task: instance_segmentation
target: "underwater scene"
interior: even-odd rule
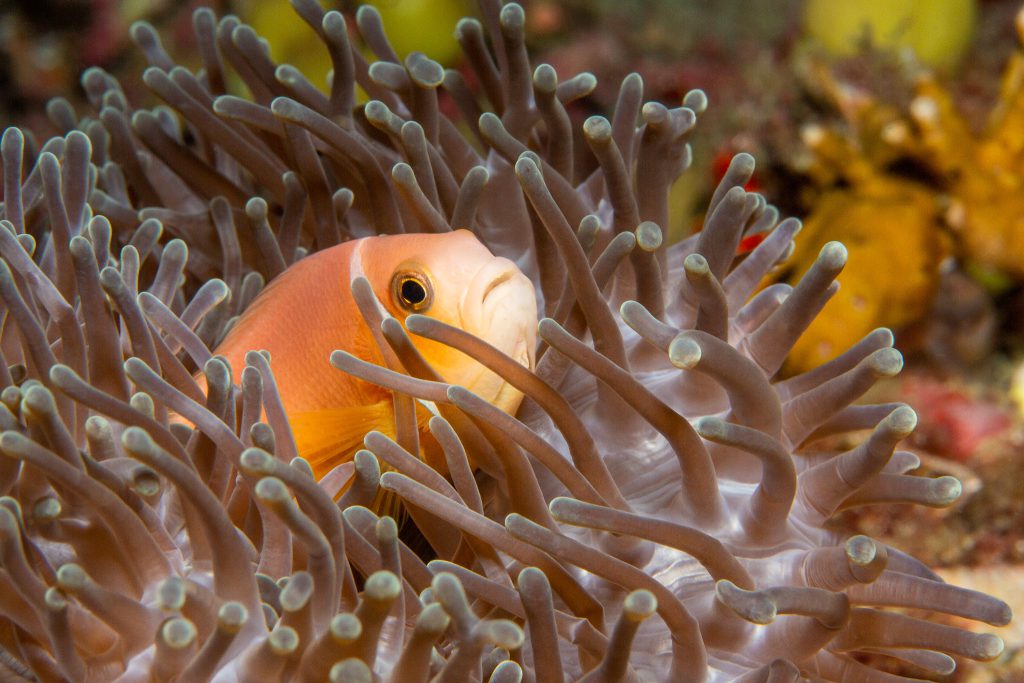
[[[1024,681],[1024,5],[1016,0],[306,0],[16,0],[0,5],[0,641],[0,681],[479,683]]]

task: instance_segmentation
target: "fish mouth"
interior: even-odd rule
[[[500,273],[486,285],[481,299],[483,304],[486,304],[488,297],[504,284],[511,281],[518,272],[513,266]]]
[[[537,314],[537,301],[532,284],[511,260],[499,256],[488,260],[479,267],[462,296],[459,313],[463,329],[487,342],[513,358],[525,368],[534,369],[534,348],[536,344]]]
[[[460,304],[460,317],[463,329],[483,340],[527,369],[533,370],[535,364],[536,326],[536,302],[533,285],[511,260],[501,257],[496,257],[483,264],[471,279],[462,296]],[[478,366],[472,378],[466,377],[463,385],[478,393],[507,412],[515,412],[522,394],[482,366]]]
[[[495,311],[500,311],[506,315],[510,312],[501,301],[508,292],[510,303],[520,297],[516,290],[526,284],[529,288],[532,297],[532,286],[512,261],[502,257],[495,257],[480,267],[471,280],[462,297],[460,305],[460,313],[463,329],[476,330],[478,334],[488,328]]]

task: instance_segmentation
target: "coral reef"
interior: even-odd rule
[[[374,61],[350,42],[345,17],[310,0],[292,3],[329,50],[335,75],[326,95],[289,66],[274,64],[251,28],[201,8],[193,17],[203,68],[196,74],[173,64],[150,25],[136,24],[131,34],[151,64],[142,81],[165,104],[148,110],[128,101],[116,79],[96,68],[81,79],[96,112],[85,117],[58,103],[49,112],[63,133],[36,149],[18,129],[4,133],[0,289],[6,322],[0,335],[0,666],[8,680],[489,681],[899,681],[907,678],[861,664],[862,652],[905,662],[904,674],[949,673],[958,657],[991,660],[1003,649],[998,637],[935,623],[934,612],[1000,626],[1012,618],[1006,603],[945,583],[913,557],[864,536],[847,537],[826,524],[840,510],[881,503],[950,504],[961,492],[956,479],[911,476],[917,458],[895,448],[915,428],[915,412],[902,404],[852,405],[879,378],[898,374],[903,362],[887,330],[875,330],[833,361],[781,382],[775,378],[791,347],[833,294],[848,252],[828,242],[797,285],[756,286],[787,253],[800,225],[743,188],[754,168],[751,156],[737,155],[714,193],[701,233],[669,248],[661,239],[670,184],[689,162],[688,136],[708,106],[703,92],[689,92],[676,109],[644,100],[639,77],[624,79],[612,118],[591,117],[574,133],[564,107],[595,87],[588,73],[560,79],[551,67],[528,65],[520,5],[482,0],[482,21],[461,21],[456,34],[483,93],[476,96],[461,76],[414,52],[401,62],[387,43],[377,12],[363,7],[354,22]],[[272,358],[251,351],[237,387],[213,347],[266,281],[312,250],[371,234],[468,228],[534,279],[543,312],[536,374],[461,330],[418,316],[382,318],[362,279],[352,290],[386,360],[386,368],[338,351],[323,365],[395,391],[398,438],[370,432],[352,462],[318,481],[296,451],[275,387]],[[410,333],[451,346],[494,370],[528,397],[516,417],[507,415],[461,387],[444,385],[409,343]],[[412,400],[436,409],[429,431],[448,462],[449,481],[420,461]],[[415,543],[366,507],[381,489],[401,498],[417,531]],[[870,433],[849,450],[833,450],[831,438],[859,430]],[[225,94],[228,67],[246,84],[252,99]],[[573,160],[580,144],[596,158],[596,171],[582,174]],[[734,255],[745,234],[768,236],[742,259]],[[452,100],[462,122],[441,114],[440,98]],[[372,98],[356,107],[356,83]],[[169,423],[173,411],[195,428]]]

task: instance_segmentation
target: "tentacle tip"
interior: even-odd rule
[[[449,612],[450,616],[455,616],[449,608],[467,605],[467,597],[462,583],[454,573],[442,571],[434,575],[430,585],[434,598]]]
[[[273,361],[270,352],[264,349],[258,350],[251,350],[247,352],[244,357],[244,361],[247,366],[253,366],[258,367],[264,363],[269,364]]]
[[[199,633],[197,628],[193,622],[183,617],[175,617],[165,622],[160,630],[160,636],[164,643],[172,649],[181,650],[188,648],[197,638]]]
[[[290,495],[286,486],[283,481],[275,477],[263,477],[257,483],[254,489],[256,496],[259,500],[271,503],[283,503],[287,501]]]
[[[416,623],[429,633],[435,633],[439,634],[448,628],[451,619],[442,606],[436,603],[424,605]]]
[[[899,351],[893,348],[883,348],[873,353],[870,358],[870,362],[873,370],[881,377],[893,377],[897,375],[902,371],[903,365],[903,356]]]
[[[1012,608],[1005,602],[1001,600],[997,600],[997,606],[994,612],[996,613],[985,622],[993,626],[1000,627],[1009,625],[1013,620],[1014,616]]]
[[[449,401],[457,405],[464,404],[471,400],[474,396],[474,394],[466,388],[458,385],[449,385],[446,390],[446,395]]]
[[[542,336],[556,334],[564,329],[560,325],[557,321],[547,317],[543,317],[538,323],[538,331]]]
[[[667,122],[669,115],[667,107],[659,102],[653,101],[647,101],[641,107],[641,116],[646,124],[659,128]]]
[[[150,39],[156,36],[156,31],[152,24],[144,20],[136,20],[131,25],[129,29],[129,34],[132,40],[138,42],[148,38]]]
[[[660,248],[663,242],[663,232],[661,228],[658,224],[651,221],[643,221],[638,226],[635,231],[637,245],[642,251],[649,252],[655,252]]]
[[[1000,637],[993,634],[980,634],[977,639],[975,651],[972,654],[972,658],[982,661],[989,661],[993,660],[1002,654],[1005,648],[1005,643]]]
[[[341,34],[345,33],[347,29],[344,15],[336,10],[331,10],[325,13],[321,22],[321,27],[325,32]]]
[[[354,359],[353,355],[343,350],[335,350],[331,352],[329,360],[332,366],[343,371],[345,369],[350,361]],[[247,355],[247,363],[248,361],[248,353]]]
[[[455,36],[458,41],[464,38],[468,32],[474,31],[479,32],[481,29],[480,21],[472,17],[463,17],[456,22],[455,32]]]
[[[363,443],[368,446],[375,443],[386,442],[391,442],[392,440],[387,435],[376,429],[372,429],[365,434],[363,441]]]
[[[90,582],[90,577],[80,565],[72,563],[68,563],[60,566],[56,573],[56,579],[58,587],[65,591],[74,592],[82,590]]]
[[[265,219],[268,214],[268,205],[265,199],[261,197],[252,197],[245,203],[245,212],[248,218],[254,220]]]
[[[377,519],[377,540],[384,543],[394,543],[398,538],[398,525],[391,516],[386,515]]]
[[[708,416],[699,418],[691,424],[699,436],[706,439],[711,440],[722,437],[724,433],[725,423],[721,420],[717,418]]]
[[[92,66],[85,69],[82,73],[80,79],[80,83],[86,88],[90,82],[94,83],[98,80],[102,80],[106,72],[100,67],[96,66]]]
[[[408,71],[414,82],[419,86],[425,88],[436,88],[444,82],[445,70],[442,65],[420,53],[411,53],[406,59],[405,63]],[[419,124],[410,120],[406,125],[413,123]]]
[[[683,265],[688,274],[699,275],[703,275],[709,272],[709,265],[705,257],[697,253],[692,253],[685,258]]]
[[[143,71],[142,78],[144,83],[149,86],[167,78],[167,73],[161,68],[154,66],[149,66]]]
[[[870,336],[875,336],[879,339],[879,343],[884,346],[891,347],[895,342],[895,338],[891,329],[886,327],[880,327],[873,330],[870,334]]]
[[[24,392],[23,405],[28,408],[30,412],[36,415],[42,415],[52,413],[56,407],[52,393],[42,385],[35,385],[30,387]]]
[[[732,159],[730,165],[735,165],[738,170],[741,169],[745,171],[753,172],[756,165],[755,157],[747,152],[738,152]]]
[[[490,171],[484,166],[479,166],[479,165],[471,168],[467,174],[467,178],[471,176],[479,177],[481,184],[486,185],[490,178]]]
[[[715,588],[717,599],[745,619],[753,623],[761,625],[771,624],[777,616],[777,610],[775,604],[755,591],[747,591],[740,588],[730,581],[725,579],[717,581]]]
[[[268,642],[272,652],[276,655],[283,657],[289,656],[297,650],[300,644],[298,632],[294,628],[287,626],[283,626],[279,624],[273,630],[268,637]]]
[[[402,582],[394,573],[388,570],[379,570],[371,575],[366,581],[364,588],[364,593],[374,599],[384,601],[390,601],[395,599],[401,594],[402,588]]]
[[[44,605],[47,610],[51,612],[61,612],[67,608],[69,604],[65,593],[60,589],[56,587],[49,587],[44,594]]]
[[[226,385],[230,382],[230,371],[225,360],[218,356],[214,356],[207,360],[203,366],[203,373],[209,381],[220,383]],[[141,359],[135,359],[142,363]]]
[[[360,505],[350,505],[340,512],[345,519],[345,520],[351,523],[358,521],[360,517],[371,516],[375,516],[373,512],[364,506]]]
[[[519,157],[516,162],[514,168],[516,175],[521,179],[526,179],[539,176],[541,170],[534,159],[524,154]]]
[[[389,471],[381,474],[379,478],[379,484],[380,488],[389,491],[394,492],[398,485],[397,479],[402,475],[393,471]]]
[[[684,96],[682,102],[683,106],[691,110],[698,115],[706,111],[709,104],[709,100],[706,93],[701,89],[694,89],[687,92]]]
[[[69,241],[68,248],[73,257],[83,258],[92,253],[92,241],[81,235],[74,235]]]
[[[845,552],[847,557],[852,564],[859,566],[867,566],[874,562],[878,554],[879,546],[872,538],[862,535],[856,535],[847,540],[845,544]]]
[[[736,185],[729,188],[722,201],[739,204],[746,201],[746,197],[749,193],[740,185]]]
[[[0,143],[5,147],[9,145],[24,145],[24,134],[18,127],[10,126],[5,129]]]
[[[830,270],[840,270],[846,265],[848,258],[848,250],[841,242],[835,241],[830,241],[824,245],[819,253],[818,260],[821,264]]]
[[[290,97],[278,96],[273,99],[270,104],[270,111],[276,116],[282,118],[288,118],[296,112],[295,103]]]
[[[540,91],[549,94],[555,92],[557,85],[557,73],[553,66],[549,64],[543,63],[536,67],[533,74],[533,83]]]
[[[517,531],[521,531],[527,528],[531,523],[529,519],[518,513],[511,513],[505,516],[504,524],[505,528],[515,536]]]
[[[626,300],[619,307],[620,316],[625,320],[638,313],[641,313],[646,310],[644,306],[635,300]]]
[[[154,445],[152,439],[147,431],[141,427],[133,426],[129,426],[122,432],[121,439],[123,445],[130,451],[139,452]]]
[[[80,130],[73,130],[68,132],[65,138],[68,144],[82,145],[84,151],[91,151],[92,142],[86,133]]]
[[[904,405],[897,408],[886,417],[886,425],[894,437],[898,439],[902,439],[908,436],[915,430],[918,420],[916,412],[909,406]],[[900,358],[900,365],[902,365],[902,358]]]
[[[588,94],[596,88],[597,84],[597,78],[592,72],[581,72],[575,77],[581,85],[580,86],[582,91],[586,94]]]
[[[244,473],[250,476],[254,476],[261,475],[269,471],[268,466],[273,458],[269,453],[259,448],[251,447],[245,449],[241,454],[239,458],[240,468]]]
[[[612,132],[612,128],[610,123],[607,118],[599,115],[595,115],[586,119],[583,126],[583,132],[587,139],[596,142],[602,143],[610,140]]]
[[[383,102],[374,98],[364,105],[364,116],[372,123],[381,123],[385,121],[391,109]]]
[[[282,84],[291,86],[300,83],[303,77],[301,71],[295,67],[289,64],[279,64],[274,71],[274,77],[276,81]]]
[[[639,72],[633,71],[628,74],[623,80],[622,87],[641,88],[643,87],[643,77]]]
[[[658,601],[654,594],[643,589],[633,591],[627,595],[623,603],[623,612],[628,619],[635,622],[639,622],[645,620],[655,614],[658,608]]]
[[[525,23],[525,13],[522,6],[519,3],[511,2],[504,5],[501,10],[499,17],[499,21],[503,27],[508,28],[522,29]]]
[[[668,353],[670,361],[675,367],[682,369],[692,369],[698,365],[702,356],[701,348],[697,342],[684,334],[676,337],[671,343],[669,347]]]
[[[932,481],[931,501],[936,505],[941,506],[947,506],[952,504],[960,498],[963,492],[963,486],[960,480],[955,477],[946,475],[938,478]]]
[[[381,16],[379,10],[371,4],[364,4],[359,6],[356,12],[356,16],[357,22],[362,23],[366,21],[381,21]]]
[[[557,496],[547,506],[553,518],[558,522],[572,524],[576,516],[574,513],[579,503],[576,499],[563,496]]]
[[[404,162],[399,162],[394,164],[391,171],[392,178],[401,185],[408,186],[416,184],[415,175],[410,165]]]

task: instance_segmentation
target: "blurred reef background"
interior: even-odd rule
[[[612,110],[621,78],[635,70],[645,79],[645,97],[675,105],[690,88],[704,88],[711,106],[694,139],[694,166],[674,188],[669,234],[676,240],[701,224],[697,214],[734,153],[752,152],[759,164],[752,182],[785,214],[803,217],[804,227],[790,260],[774,275],[778,281],[798,278],[828,240],[842,240],[851,253],[840,291],[806,335],[785,368],[789,373],[813,367],[879,326],[892,327],[909,364],[901,376],[867,398],[908,401],[921,416],[913,447],[929,471],[961,477],[969,494],[954,509],[935,511],[887,506],[877,514],[860,512],[841,521],[852,529],[893,542],[929,563],[937,572],[1011,602],[1019,619],[1002,633],[1007,653],[994,665],[957,669],[956,681],[1024,681],[1024,408],[1024,15],[1018,0],[525,0],[528,38],[536,60],[551,63],[559,73],[592,72],[599,83],[591,95],[573,105],[576,121]],[[145,67],[128,28],[141,18],[157,26],[172,57],[186,65],[199,63],[191,38],[191,10],[205,4],[220,14],[234,12],[268,39],[274,59],[298,66],[313,83],[324,84],[330,60],[284,0],[123,0],[6,0],[0,7],[0,122],[34,130],[39,137],[60,131],[60,98],[76,109],[84,99],[77,75],[96,64],[119,76],[138,73]],[[457,19],[475,9],[467,0],[375,0],[398,53],[418,49],[451,68],[460,69],[453,32]],[[357,2],[320,2],[351,13]],[[140,83],[128,98],[147,99]]]

